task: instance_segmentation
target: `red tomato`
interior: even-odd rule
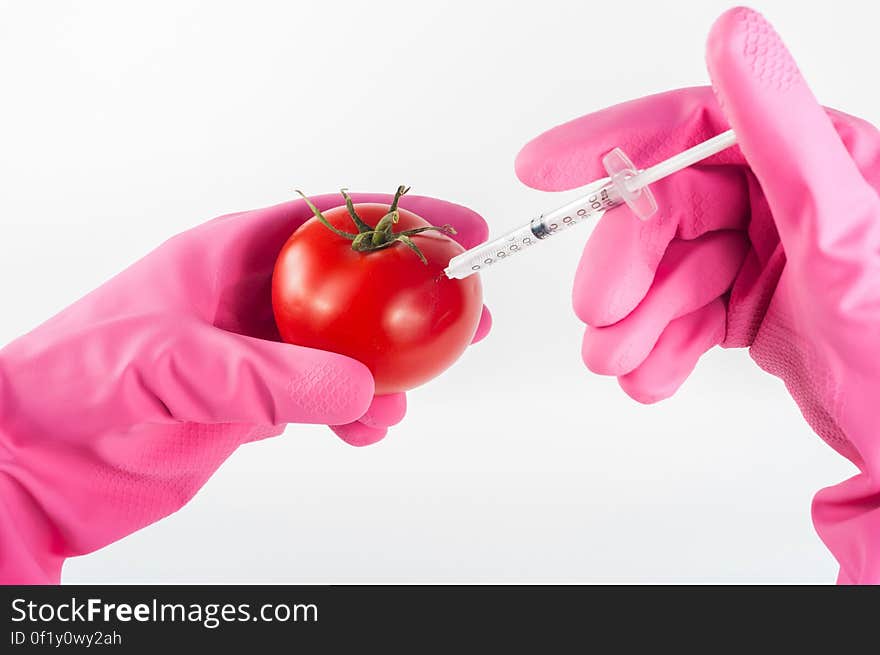
[[[482,285],[477,274],[462,280],[449,280],[443,272],[450,259],[465,250],[446,234],[429,231],[411,237],[428,262],[423,264],[417,253],[399,241],[378,251],[358,252],[352,249],[352,241],[333,232],[315,217],[303,224],[289,239],[278,256],[272,281],[272,300],[276,322],[284,342],[335,352],[359,360],[373,372],[376,395],[405,391],[427,382],[445,370],[461,355],[474,336],[482,311]],[[390,211],[387,205],[367,203],[354,206],[362,221],[372,228]],[[322,212],[327,221],[339,230],[358,233],[345,206]],[[394,233],[430,225],[410,211],[399,209],[399,222],[393,226]]]

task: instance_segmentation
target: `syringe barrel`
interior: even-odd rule
[[[539,241],[595,215],[600,214],[621,202],[618,194],[608,180],[604,179],[592,187],[589,193],[553,211],[535,218],[531,222],[487,243],[470,250],[452,259],[446,269],[447,277],[461,279],[506,259],[527,249]]]
[[[613,185],[606,178],[602,184],[596,184],[587,195],[582,196],[567,204],[539,217],[531,222],[532,228],[535,235],[542,239],[581,222],[592,216],[595,216],[621,203],[620,197]]]
[[[529,223],[511,232],[466,252],[452,259],[446,271],[448,277],[458,279],[464,278],[489,266],[526,249],[538,241],[538,237],[533,232]]]

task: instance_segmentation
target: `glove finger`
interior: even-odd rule
[[[350,445],[360,447],[371,445],[383,439],[387,433],[387,428],[375,428],[364,424],[360,422],[353,422],[345,425],[331,425],[330,428],[337,436]]]
[[[517,155],[515,167],[519,179],[526,185],[545,191],[562,191],[576,188],[606,175],[600,158],[615,147],[620,147],[641,167],[658,162],[729,128],[730,122],[719,105],[711,86],[678,89],[633,100],[592,113],[551,129],[527,143]],[[874,186],[880,185],[880,169],[876,164],[880,156],[880,141],[877,128],[864,120],[833,109],[823,108],[844,146],[861,171],[868,176]],[[698,167],[730,164],[748,166],[740,148],[733,147],[701,162]],[[753,114],[755,120],[760,122],[762,114],[758,112]]]
[[[692,241],[672,240],[660,265],[652,287],[642,302],[625,318],[616,324],[604,327],[586,327],[581,354],[589,370],[599,374],[620,376],[635,370],[648,356],[665,328],[673,320],[698,309],[728,291],[748,251],[748,241],[743,233],[735,231],[717,231]]]
[[[359,421],[365,425],[374,428],[386,428],[398,424],[405,416],[407,406],[406,393],[391,394],[375,396],[372,402],[364,415],[360,417]]]
[[[573,300],[575,312],[582,321],[597,328],[616,323],[629,314],[646,295],[669,243],[674,239],[693,239],[713,230],[745,229],[749,214],[748,185],[742,172],[732,167],[689,168],[655,184],[653,188],[658,201],[659,211],[649,222],[641,221],[624,206],[613,209],[605,214],[594,229],[584,249],[575,277]]]
[[[481,315],[474,337],[472,338],[471,345],[475,344],[485,338],[488,334],[492,325],[492,317],[489,308],[484,304]]]
[[[406,395],[402,393],[375,396],[365,414],[357,421],[342,425],[329,425],[330,429],[345,442],[354,446],[366,446],[377,442],[386,436],[388,427],[395,425],[404,418],[406,411]]]
[[[621,147],[637,165],[643,168],[662,160],[728,129],[727,121],[720,109],[710,87],[694,87],[644,97],[595,112],[551,129],[526,144],[518,154],[515,163],[516,174],[525,185],[544,191],[562,191],[576,188],[607,175],[601,161],[602,157],[615,147]],[[745,162],[735,147],[703,161],[700,166]]]
[[[880,227],[876,219],[880,202],[874,189],[865,181],[826,112],[817,102],[785,46],[770,24],[759,13],[747,8],[737,8],[724,13],[712,27],[707,46],[707,63],[713,83],[726,115],[736,132],[741,149],[758,179],[770,205],[788,261],[821,284],[824,292],[835,299],[841,296],[827,288],[828,280],[848,278],[840,275],[840,262],[874,260],[880,249]],[[836,273],[824,274],[830,265]]]
[[[703,353],[723,341],[725,333],[726,309],[723,299],[717,298],[707,305],[672,321],[664,330],[653,349],[643,363],[634,370],[618,378],[621,388],[636,401],[647,404],[654,403],[672,396],[690,374]]]
[[[141,367],[140,374],[155,398],[172,418],[207,423],[236,422],[269,425],[288,423],[344,424],[356,420],[366,412],[372,400],[374,384],[368,368],[353,359],[333,353],[249,337],[224,331],[207,324],[159,326],[149,366]]]
[[[284,424],[279,424],[277,425],[264,425],[248,426],[249,428],[248,432],[242,437],[241,441],[244,443],[263,440],[281,435],[285,430],[287,426]]]

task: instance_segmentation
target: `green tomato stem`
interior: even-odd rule
[[[416,253],[422,262],[423,264],[427,265],[427,260],[424,255],[418,247],[413,241],[410,237],[400,233],[397,237],[397,240],[404,244]]]
[[[414,252],[424,264],[428,264],[427,259],[411,237],[429,231],[437,231],[450,235],[457,234],[451,225],[419,227],[395,233],[392,228],[399,220],[398,204],[402,196],[409,192],[409,187],[401,185],[397,190],[387,213],[380,219],[375,227],[371,227],[359,217],[347,189],[341,189],[349,215],[359,232],[353,233],[338,229],[329,222],[307,196],[297,189],[296,191],[305,201],[315,216],[321,223],[335,234],[352,242],[351,246],[354,251],[366,253],[387,248],[399,242]]]
[[[346,189],[341,189],[340,191],[345,200],[347,209],[353,221],[357,227],[360,233],[368,232],[373,229],[360,218],[355,210],[353,202]]]
[[[320,211],[302,191],[296,189],[296,192],[304,199],[316,218],[326,227],[338,235],[344,238],[353,240],[359,235],[340,230],[332,225],[323,215]]]

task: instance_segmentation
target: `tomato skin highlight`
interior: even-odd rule
[[[410,390],[439,375],[457,360],[474,337],[482,311],[482,289],[478,274],[461,280],[449,280],[443,271],[451,258],[465,251],[453,238],[431,231],[411,237],[428,260],[426,266],[415,252],[400,242],[374,252],[354,252],[350,241],[330,231],[314,217],[298,228],[284,245],[276,261],[272,283],[272,304],[278,329],[284,342],[335,352],[357,359],[368,367],[374,375],[376,396]],[[389,211],[386,204],[364,203],[355,205],[359,217],[372,228]],[[344,206],[323,212],[324,217],[335,227],[346,232],[358,232]],[[401,208],[399,222],[393,227],[395,232],[431,225],[415,214]]]

